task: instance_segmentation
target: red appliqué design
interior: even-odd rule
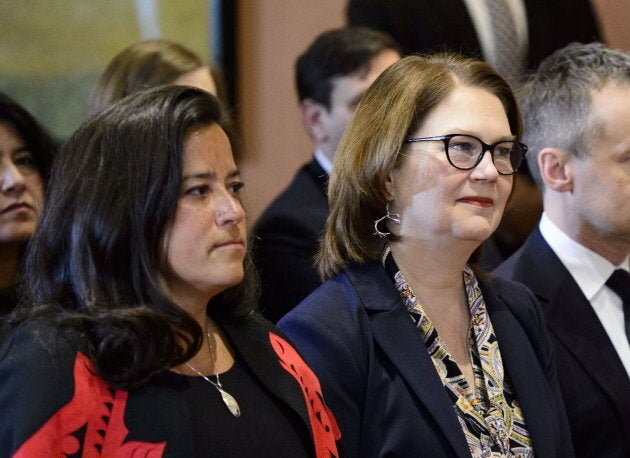
[[[294,377],[301,386],[306,402],[314,440],[317,458],[339,457],[335,441],[342,437],[332,413],[324,401],[319,380],[310,368],[302,359],[294,348],[285,340],[277,335],[270,332],[269,337],[272,347],[280,359],[281,366]]]
[[[135,457],[155,458],[163,456],[166,443],[123,442],[129,432],[123,420],[127,402],[128,392],[123,390],[111,390],[104,381],[93,374],[91,361],[83,353],[78,353],[74,365],[74,374],[75,390],[72,400],[54,415],[15,452],[14,458],[27,458],[44,456],[54,458],[75,455],[87,458],[114,457],[118,458]]]

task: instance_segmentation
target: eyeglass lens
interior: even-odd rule
[[[449,159],[454,166],[463,169],[469,169],[474,167],[482,154],[484,148],[481,142],[474,137],[464,135],[461,135],[450,138],[447,151]],[[493,156],[494,164],[498,172],[504,174],[510,174],[517,170],[521,163],[523,155],[523,149],[519,143],[511,141],[505,141],[494,145],[493,150]]]

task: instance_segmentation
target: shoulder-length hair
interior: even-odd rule
[[[446,53],[427,56],[409,56],[392,65],[379,76],[363,96],[337,150],[328,188],[330,215],[324,230],[324,238],[317,257],[317,265],[323,279],[329,278],[339,273],[351,263],[359,263],[379,259],[383,244],[374,234],[374,220],[383,216],[387,198],[385,182],[390,173],[399,163],[404,140],[413,134],[433,109],[444,100],[460,85],[482,88],[497,96],[503,104],[512,134],[521,137],[521,118],[514,95],[508,83],[486,63],[459,55]]]
[[[208,65],[196,54],[182,45],[172,41],[156,39],[138,42],[126,48],[114,57],[107,66],[93,90],[89,102],[87,112],[89,116],[93,115],[121,99],[138,91],[173,83],[179,78],[185,74]],[[216,75],[211,72],[211,76],[216,80]]]
[[[158,282],[165,267],[164,236],[175,216],[181,187],[185,136],[191,128],[222,123],[222,114],[217,100],[207,92],[184,86],[170,86],[137,93],[122,100],[83,124],[62,148],[52,170],[48,197],[40,223],[27,249],[25,277],[26,300],[13,317],[13,323],[44,314],[63,328],[78,331],[98,374],[114,387],[131,387],[141,384],[154,374],[186,361],[197,352],[202,341],[202,329],[189,315],[167,298]],[[210,300],[209,309],[215,314],[233,318],[249,315],[253,307],[255,291],[241,284]],[[250,279],[253,269],[247,268],[246,278]]]
[[[48,133],[33,117],[29,112],[11,98],[4,94],[0,93],[0,123],[5,123],[13,127],[27,146],[32,154],[37,168],[45,185],[47,181],[52,161],[56,148],[54,141]]]

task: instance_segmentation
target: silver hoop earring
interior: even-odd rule
[[[374,227],[375,231],[373,235],[375,235],[381,238],[385,238],[392,233],[388,232],[384,232],[379,230],[378,226],[382,221],[387,220],[391,221],[396,224],[400,225],[400,215],[397,213],[390,213],[390,203],[388,202],[385,207],[386,215],[374,221]]]

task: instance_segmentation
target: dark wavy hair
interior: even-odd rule
[[[5,94],[0,93],[0,123],[5,123],[11,126],[17,131],[21,138],[26,144],[33,156],[37,168],[45,184],[47,181],[53,157],[56,150],[56,144],[48,133],[34,118],[30,113],[19,104]]]
[[[167,86],[140,92],[123,99],[84,123],[62,148],[52,170],[47,199],[40,224],[28,246],[25,262],[25,301],[10,318],[12,326],[22,321],[44,315],[68,336],[79,336],[81,346],[92,361],[99,376],[115,388],[131,388],[142,384],[155,374],[189,360],[198,350],[202,342],[202,330],[190,316],[166,297],[157,280],[165,265],[163,238],[174,218],[178,204],[183,168],[183,146],[186,134],[192,127],[222,123],[222,113],[217,99],[204,91],[184,86]],[[211,300],[208,307],[215,316],[237,319],[251,313],[256,299],[254,271],[247,256],[245,281]]]
[[[42,179],[43,186],[45,193],[52,161],[57,148],[54,141],[45,128],[41,126],[31,114],[19,104],[8,96],[0,92],[0,123],[13,127],[32,155],[36,167]],[[25,242],[20,249],[18,256],[18,265],[21,261],[26,244]],[[16,280],[19,285],[20,275],[18,270]],[[9,306],[12,307],[13,299],[11,299]]]

